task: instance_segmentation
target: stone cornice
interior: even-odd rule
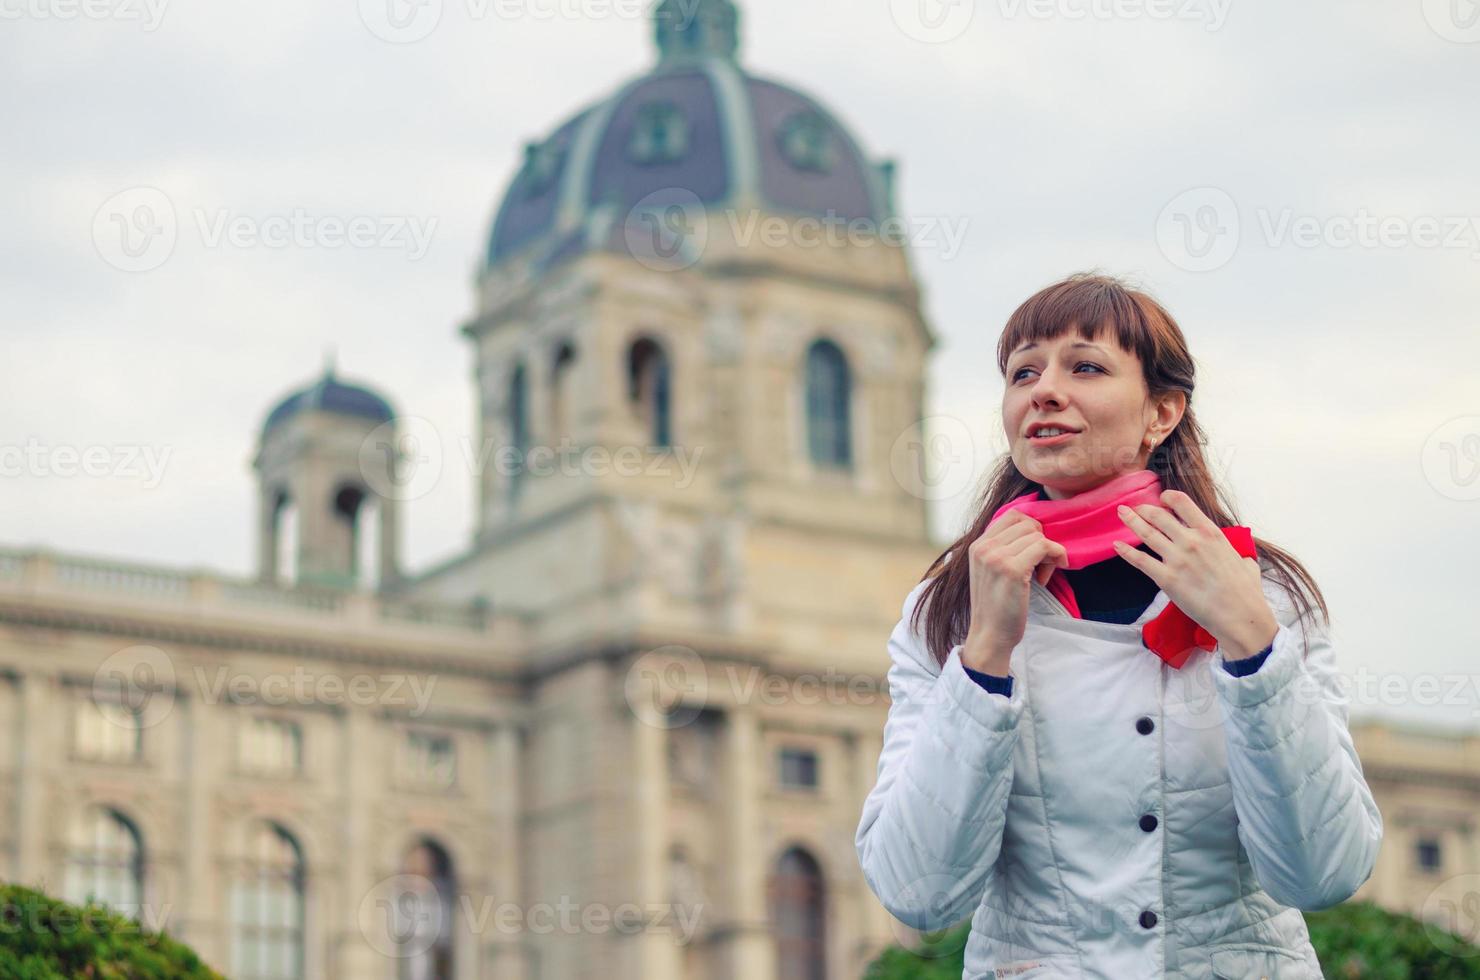
[[[368,639],[338,642],[283,631],[234,627],[220,623],[171,621],[164,617],[71,606],[48,606],[31,600],[0,598],[0,623],[127,637],[187,645],[312,657],[329,661],[373,665],[412,667],[420,671],[446,673],[497,682],[518,683],[519,671],[483,662],[473,655],[449,655],[443,652],[408,652],[407,644],[388,644]]]
[[[1374,783],[1384,782],[1407,786],[1417,785],[1456,790],[1468,793],[1480,793],[1480,772],[1448,771],[1418,768],[1414,766],[1363,759],[1363,771],[1365,778]]]

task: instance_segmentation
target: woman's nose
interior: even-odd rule
[[[1060,380],[1056,368],[1048,367],[1041,373],[1031,388],[1031,398],[1035,406],[1049,405],[1062,406],[1062,396],[1060,390]]]

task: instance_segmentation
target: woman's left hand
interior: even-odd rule
[[[1218,640],[1218,648],[1225,660],[1244,659],[1261,651],[1271,643],[1279,626],[1263,590],[1257,560],[1240,555],[1215,523],[1184,492],[1168,489],[1160,495],[1165,506],[1141,505],[1134,508],[1119,507],[1118,516],[1159,556],[1159,560],[1121,541],[1115,542],[1116,553],[1153,580],[1179,608]]]

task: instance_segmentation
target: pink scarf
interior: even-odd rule
[[[1133,507],[1147,503],[1165,508],[1160,499],[1162,485],[1155,471],[1145,469],[1123,473],[1094,488],[1062,500],[1042,499],[1036,490],[1007,501],[992,516],[989,525],[1010,510],[1020,510],[1042,523],[1044,536],[1066,548],[1069,569],[1076,570],[1118,555],[1112,542],[1119,540],[1134,546],[1142,543],[1139,537],[1117,514],[1118,505]],[[1174,668],[1180,668],[1197,648],[1213,650],[1217,639],[1170,602],[1160,613],[1142,626],[1142,643]],[[1063,569],[1055,568],[1047,587],[1075,618],[1083,618]],[[1241,556],[1256,557],[1253,537],[1248,526],[1233,526],[1220,529]]]

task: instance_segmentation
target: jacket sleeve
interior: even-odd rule
[[[1383,834],[1383,821],[1366,780],[1348,728],[1348,699],[1343,696],[1327,626],[1296,621],[1296,613],[1282,586],[1274,585],[1270,603],[1279,625],[1270,654],[1257,671],[1240,677],[1222,669],[1211,672],[1224,715],[1230,777],[1239,837],[1261,886],[1277,901],[1309,912],[1329,907],[1348,899],[1372,874]],[[1309,656],[1302,661],[1303,639],[1309,639]]]
[[[944,666],[937,666],[919,633],[909,629],[909,618],[926,583],[921,583],[906,597],[901,618],[888,640],[890,704],[875,784],[865,802],[855,841],[865,880],[886,909],[900,921],[923,932],[951,926],[973,912],[1001,848],[1022,699],[986,691],[968,676],[960,659],[961,645],[952,649]]]

